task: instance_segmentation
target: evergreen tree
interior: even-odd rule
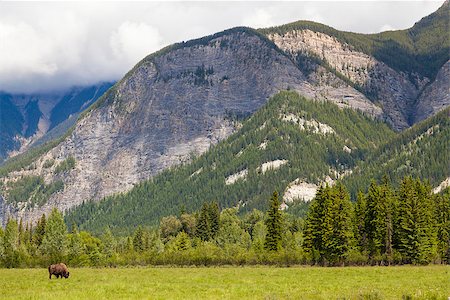
[[[46,222],[46,217],[44,213],[38,221],[34,232],[33,238],[34,244],[38,247],[40,247],[42,243],[45,234]]]
[[[210,236],[212,240],[216,237],[219,230],[220,214],[219,206],[217,202],[211,202],[208,208],[209,219],[210,229]]]
[[[312,201],[305,221],[304,238],[304,242],[303,246],[306,252],[310,255],[313,262],[323,262],[323,257],[325,249],[323,238],[324,234],[324,226],[326,210],[331,204],[331,190],[328,185],[324,187],[322,186],[318,188],[315,198]]]
[[[42,253],[49,258],[51,262],[60,262],[66,254],[67,246],[67,229],[62,215],[55,207],[51,213],[46,223],[45,232],[40,249],[41,248]]]
[[[21,245],[25,242],[24,235],[24,231],[23,220],[24,219],[20,218],[18,230],[19,240],[19,245]]]
[[[3,247],[4,251],[3,260],[3,264],[8,268],[19,267],[19,255],[18,251],[19,245],[19,238],[18,225],[16,220],[10,218],[7,222],[5,229],[3,240]]]
[[[101,238],[102,242],[102,254],[109,258],[110,257],[112,257],[115,252],[116,242],[116,241],[110,229],[108,228],[106,228]]]
[[[353,217],[352,212],[352,207],[349,195],[342,184],[338,184],[332,188],[331,198],[331,202],[327,201],[328,205],[325,210],[324,222],[323,226],[324,230],[323,234],[324,256],[326,260],[334,264],[339,263],[343,264],[345,255],[353,243],[353,232],[352,221]]]
[[[142,226],[138,226],[134,234],[133,241],[133,246],[134,250],[138,252],[142,252],[144,249],[144,240],[143,242],[144,232]]]
[[[365,195],[361,192],[359,192],[356,200],[354,217],[355,219],[355,234],[358,250],[363,253],[368,250],[367,236],[366,229],[366,199]]]
[[[190,241],[189,236],[183,231],[179,233],[176,238],[176,248],[178,251],[182,251],[186,250],[190,248]]]
[[[280,203],[278,199],[278,194],[276,190],[272,196],[269,203],[269,208],[267,212],[267,218],[265,223],[267,228],[267,233],[265,238],[264,247],[266,250],[273,251],[277,251],[281,248],[282,232],[282,227],[281,229],[282,221],[282,217],[280,209]]]
[[[449,263],[450,261],[450,191],[448,188],[447,191],[441,195],[436,195],[435,199],[436,207],[435,212],[436,224],[436,228],[438,247],[437,251],[439,255],[442,262]]]
[[[431,201],[431,191],[430,187],[424,184],[419,180],[414,180],[410,177],[406,177],[402,182],[399,193],[399,203],[398,238],[398,248],[403,258],[404,262],[417,264],[429,262],[434,251],[438,250],[433,248],[436,246],[436,239],[434,229],[433,231],[435,221],[433,217],[434,208]]]
[[[366,206],[366,229],[365,231],[367,235],[369,254],[371,258],[381,259],[381,255],[385,256],[390,262],[392,255],[393,218],[393,196],[392,191],[386,179],[383,185],[379,186],[373,181],[370,185],[366,199],[367,199]]]
[[[208,203],[204,202],[201,208],[196,227],[196,236],[200,238],[203,241],[209,241],[211,237],[211,227],[209,215],[209,207]]]

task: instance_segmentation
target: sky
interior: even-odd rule
[[[147,55],[173,43],[200,37],[237,26],[247,26],[255,28],[269,27],[299,20],[309,20],[319,22],[341,30],[365,33],[372,33],[389,30],[406,29],[441,6],[444,1],[423,0],[419,1],[320,1],[208,2],[11,2],[0,2],[0,91],[15,93],[30,93],[59,90],[73,86],[94,84],[98,82],[118,80],[137,63]]]

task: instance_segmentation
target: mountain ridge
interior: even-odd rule
[[[417,101],[419,93],[429,83],[422,78],[410,80],[411,74],[399,72],[366,53],[355,51],[350,44],[341,43],[337,38],[318,32],[304,31],[282,36],[240,27],[202,38],[169,46],[143,59],[96,102],[79,115],[78,121],[65,136],[35,156],[29,155],[30,164],[17,163],[18,168],[9,167],[9,172],[1,178],[3,186],[24,176],[42,176],[47,186],[62,180],[64,188],[52,194],[43,205],[37,207],[30,201],[17,206],[11,206],[5,196],[3,213],[33,219],[55,206],[64,211],[90,199],[99,200],[106,196],[130,190],[135,185],[162,172],[166,169],[191,160],[193,156],[201,154],[239,129],[239,119],[256,113],[271,96],[282,90],[293,90],[306,97],[318,101],[329,100],[342,108],[349,107],[387,121],[398,130],[407,128],[414,119],[410,111],[419,102],[434,109],[420,116],[424,118],[449,104],[441,97],[447,73],[442,71],[442,78],[423,100]],[[73,158],[74,166],[61,173],[56,172],[58,166]],[[324,53],[320,52],[318,45],[326,45]],[[441,106],[434,104],[443,99]]]

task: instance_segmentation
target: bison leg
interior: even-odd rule
[[[49,279],[51,279],[52,275],[53,274],[49,273]]]

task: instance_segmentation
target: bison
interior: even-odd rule
[[[54,275],[58,278],[62,277],[67,278],[69,277],[69,272],[67,267],[64,263],[60,263],[58,264],[53,264],[48,267],[49,275],[49,279],[51,279],[52,275]]]

